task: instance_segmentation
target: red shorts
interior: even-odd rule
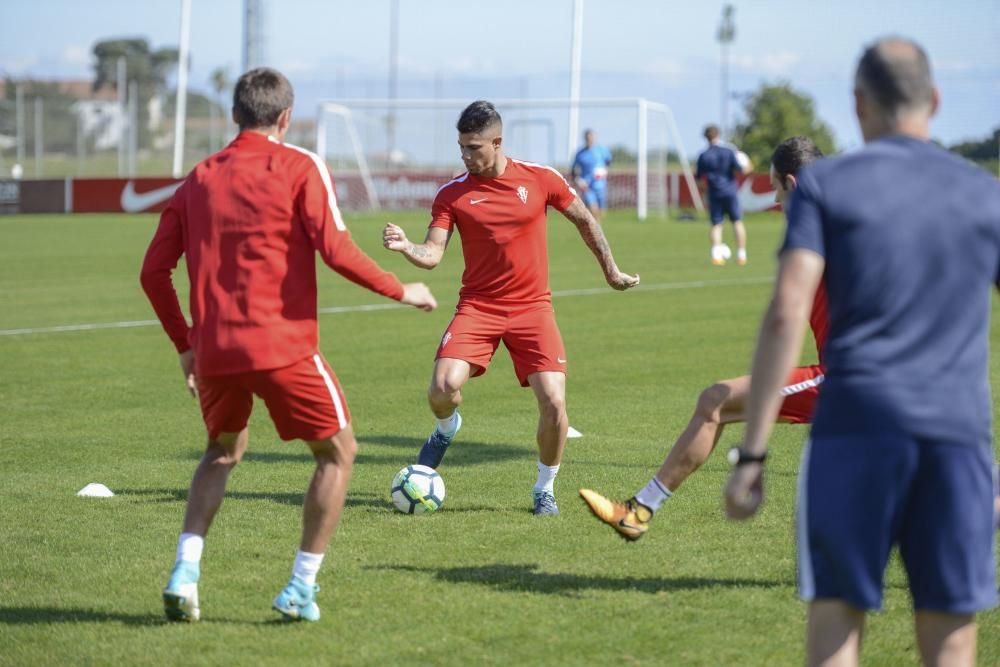
[[[454,358],[466,361],[473,367],[473,377],[481,375],[485,372],[501,340],[509,351],[518,381],[523,386],[528,386],[527,377],[533,373],[547,371],[566,372],[566,353],[551,304],[543,303],[517,307],[494,305],[477,302],[462,301],[458,305],[455,315],[445,332],[435,358]]]
[[[331,437],[349,424],[350,418],[345,398],[335,375],[323,357],[319,353],[283,368],[218,376],[198,377],[198,393],[204,419],[210,439],[216,439],[220,433],[236,433],[246,428],[252,409],[254,394],[262,398],[282,440],[321,440]]]
[[[822,366],[815,365],[794,368],[781,392],[784,399],[779,411],[779,420],[783,422],[801,424],[810,423],[819,393],[819,385],[824,381],[824,370]]]

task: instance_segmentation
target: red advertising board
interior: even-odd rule
[[[54,212],[121,213],[160,212],[184,179],[169,178],[122,178],[78,179],[71,178],[57,181],[0,181],[0,212]],[[429,209],[438,189],[454,175],[450,172],[421,170],[419,171],[373,173],[368,185],[355,173],[333,174],[339,203],[343,210],[360,210],[373,208],[368,188],[373,187],[380,207],[386,209]],[[751,212],[776,209],[773,190],[767,174],[753,174],[740,180],[739,199],[744,212]],[[663,182],[650,181],[648,189],[650,206],[665,196],[683,208],[693,208],[693,194],[682,174],[661,175]],[[613,173],[609,175],[608,202],[610,208],[636,208],[636,175],[632,173]]]
[[[71,212],[120,212],[133,213],[162,211],[170,197],[184,180],[171,178],[145,178],[129,179],[110,178],[106,179],[74,179],[72,185]]]

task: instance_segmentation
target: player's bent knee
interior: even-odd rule
[[[553,423],[557,423],[566,418],[566,405],[565,398],[561,396],[551,396],[547,395],[539,398],[539,411],[542,418]]]
[[[317,441],[310,441],[308,445],[317,461],[328,461],[338,465],[347,466],[353,465],[358,449],[357,440],[349,427],[326,439]]]
[[[247,441],[246,430],[238,433],[221,433],[214,438],[209,438],[204,456],[214,464],[234,466],[240,462],[246,449]]]
[[[438,404],[446,402],[451,402],[453,397],[458,394],[461,388],[461,384],[443,376],[439,378],[435,377],[428,389],[428,399],[433,404]]]
[[[709,421],[719,421],[721,409],[731,394],[730,388],[723,383],[716,383],[704,389],[699,396],[696,410],[698,415]]]

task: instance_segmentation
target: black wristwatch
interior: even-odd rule
[[[767,457],[767,452],[756,454],[751,454],[741,447],[734,447],[727,453],[727,458],[730,464],[734,466],[744,465],[750,463],[763,463]]]

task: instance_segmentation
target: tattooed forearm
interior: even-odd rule
[[[424,246],[419,245],[411,244],[408,250],[408,254],[415,258],[426,258],[432,256],[428,249]]]
[[[432,242],[421,244],[408,243],[402,252],[410,263],[420,268],[427,269],[432,269],[440,262],[443,252],[443,247],[440,247]]]
[[[578,196],[573,203],[564,212],[565,217],[573,222],[585,243],[598,260],[606,276],[611,273],[617,268],[609,245],[601,227]]]

